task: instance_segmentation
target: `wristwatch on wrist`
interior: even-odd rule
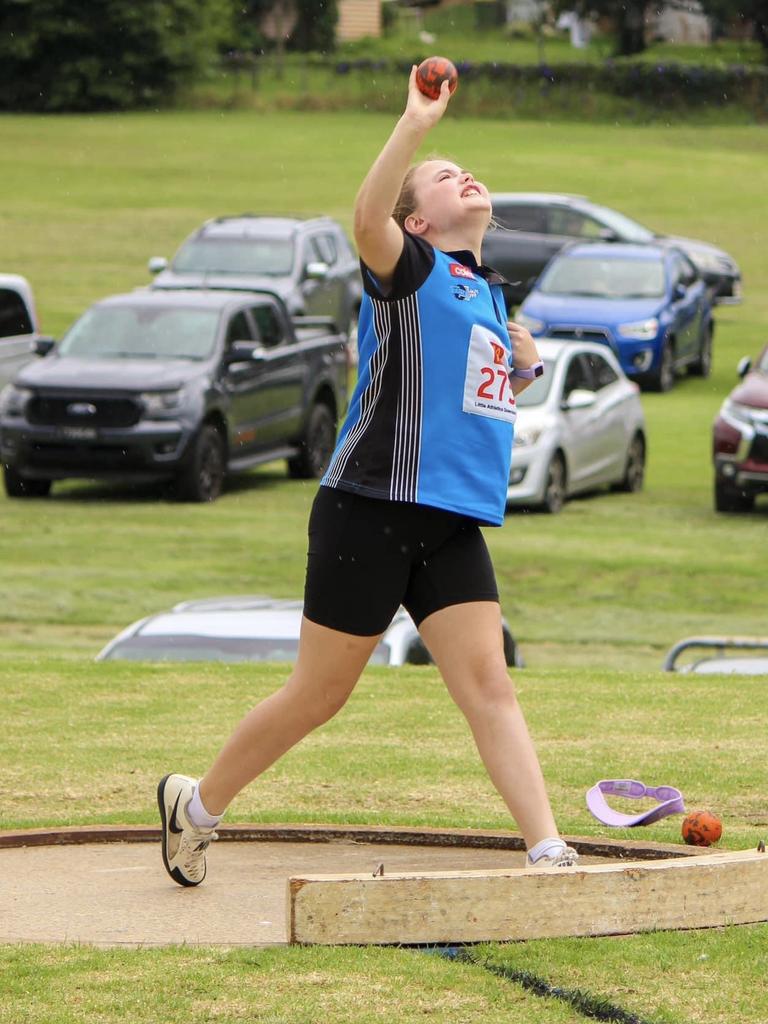
[[[514,367],[511,371],[511,375],[527,380],[533,380],[543,375],[544,371],[544,363],[540,360],[526,368],[522,368]]]

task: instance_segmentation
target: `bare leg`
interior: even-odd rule
[[[471,602],[446,608],[427,617],[420,626],[420,631],[438,667],[451,695],[467,718],[482,759],[492,780],[516,821],[529,849],[543,839],[558,836],[537,755],[504,660],[500,608],[495,602]]]
[[[342,633],[314,623],[303,618],[297,663],[283,687],[260,703],[243,718],[200,783],[200,798],[211,815],[221,815],[237,793],[316,727],[330,719],[346,703],[380,636],[363,637]]]

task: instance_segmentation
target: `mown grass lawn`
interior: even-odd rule
[[[714,375],[707,381],[682,380],[669,396],[644,396],[650,452],[646,491],[638,496],[606,495],[573,501],[559,517],[513,513],[503,529],[489,532],[506,612],[528,663],[518,682],[564,830],[600,834],[584,806],[584,790],[601,776],[624,775],[680,785],[690,804],[711,805],[725,817],[725,847],[750,847],[768,828],[766,769],[759,750],[766,722],[765,688],[761,681],[667,676],[658,671],[665,649],[683,635],[702,632],[764,633],[766,504],[748,516],[718,516],[712,511],[708,429],[741,355],[756,352],[768,335],[768,282],[760,224],[767,139],[758,128],[587,126],[453,118],[437,131],[429,147],[458,157],[497,190],[535,188],[585,193],[661,229],[712,240],[734,253],[745,274],[744,306],[718,310]],[[62,822],[152,822],[155,779],[165,770],[201,771],[243,709],[281,682],[284,667],[95,665],[91,659],[107,638],[130,621],[183,599],[225,593],[301,594],[305,552],[304,527],[314,488],[288,481],[276,464],[237,480],[213,507],[176,505],[158,489],[58,484],[50,501],[0,501],[0,675],[4,717],[0,743],[0,819],[4,828]],[[145,283],[147,256],[167,254],[205,217],[248,209],[331,213],[349,226],[353,192],[391,124],[391,116],[221,112],[3,120],[0,162],[7,198],[0,216],[0,269],[30,277],[46,329],[58,335],[92,300]],[[0,1021],[145,1020],[311,1022],[414,1020],[558,1022],[582,1019],[570,1008],[472,968],[401,950],[299,950],[235,953],[217,950],[113,951],[44,947],[0,949]],[[503,827],[507,817],[479,766],[465,727],[432,669],[371,670],[343,713],[238,798],[229,820],[362,821]],[[491,949],[487,955],[565,987],[589,989],[649,1019],[677,1024],[764,1019],[766,928],[762,927],[612,940],[545,942]],[[679,821],[669,818],[644,834],[674,841]]]
[[[255,665],[95,663],[82,655],[43,652],[11,655],[5,658],[3,692],[5,730],[0,744],[4,780],[0,827],[42,827],[47,824],[142,823],[155,820],[155,782],[169,769],[201,774],[235,723],[253,703],[277,689],[285,675],[285,666]],[[564,670],[527,668],[518,674],[518,691],[539,750],[559,823],[569,834],[604,835],[607,830],[588,813],[583,794],[599,778],[628,776],[678,785],[691,807],[709,806],[725,820],[724,848],[740,849],[756,845],[768,823],[765,793],[766,768],[753,751],[764,713],[764,679],[745,676],[737,687],[717,677],[571,668]],[[237,797],[228,816],[231,821],[313,821],[505,828],[510,818],[479,762],[465,722],[453,706],[434,668],[412,667],[402,669],[369,668],[344,710]],[[642,839],[679,842],[680,819],[672,816],[642,830]],[[611,830],[610,835],[632,837],[634,830]]]

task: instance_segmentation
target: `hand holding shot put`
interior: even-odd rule
[[[405,114],[414,114],[423,118],[427,126],[431,127],[441,119],[447,108],[448,103],[454,91],[451,87],[449,78],[445,78],[425,84],[424,75],[419,72],[428,62],[424,61],[422,65],[412,66],[409,79],[408,97]]]
[[[503,526],[516,414],[514,394],[543,371],[529,332],[508,320],[500,275],[481,264],[481,245],[492,214],[488,189],[468,170],[445,158],[412,162],[427,135],[445,113],[451,95],[450,71],[435,100],[421,93],[413,67],[405,109],[361,185],[354,207],[354,232],[361,260],[364,295],[360,312],[358,378],[330,465],[319,487],[310,516],[303,617],[297,662],[285,684],[244,716],[202,780],[170,773],[158,785],[165,868],[177,884],[196,887],[205,878],[207,849],[219,819],[234,797],[294,745],[341,710],[400,604],[409,611],[455,703],[464,714],[487,771],[523,835],[530,863],[553,868],[573,867],[579,857],[558,835],[536,752],[506,666],[498,588],[481,526]]]

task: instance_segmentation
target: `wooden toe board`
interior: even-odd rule
[[[288,937],[291,942],[309,944],[431,944],[521,940],[550,937],[622,934],[657,929],[703,928],[768,920],[768,854],[750,850],[654,861],[621,862],[566,869],[521,868],[517,869],[356,875],[306,875],[288,879]]]

